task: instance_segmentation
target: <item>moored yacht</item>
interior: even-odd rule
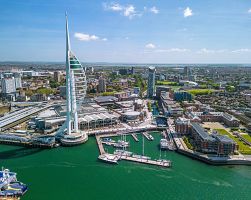
[[[118,161],[119,160],[119,156],[117,155],[115,155],[106,153],[104,154],[99,155],[98,159],[103,160],[101,161],[113,164],[118,164],[117,160]]]
[[[160,142],[160,148],[163,149],[168,149],[168,143],[167,139],[161,139]]]

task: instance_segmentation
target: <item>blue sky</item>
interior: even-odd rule
[[[123,0],[115,1],[81,0],[0,0],[0,61],[65,61],[65,11],[68,11],[71,43],[72,49],[82,62],[114,62],[137,63],[251,63],[251,0]]]

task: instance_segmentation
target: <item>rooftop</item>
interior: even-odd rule
[[[191,122],[191,124],[193,128],[200,136],[202,138],[205,140],[215,141],[213,140],[216,140],[211,136],[209,135],[207,131],[205,131],[205,130],[199,123]]]

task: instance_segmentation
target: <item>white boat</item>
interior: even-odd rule
[[[160,142],[160,148],[163,149],[168,149],[168,143],[167,139],[161,139]]]
[[[98,159],[99,159],[105,162],[113,164],[118,164],[119,157],[117,155],[109,154],[103,154],[99,155]]]
[[[116,155],[123,156],[132,156],[133,153],[128,151],[122,150],[115,150],[114,154]]]
[[[114,147],[121,148],[125,148],[129,147],[129,142],[124,141],[122,140],[118,140],[118,142],[113,144]]]
[[[154,140],[154,137],[152,135],[148,134],[149,135],[149,139],[152,140]]]
[[[142,159],[150,160],[151,158],[151,157],[139,155],[133,154],[135,155],[132,155],[133,158]]]

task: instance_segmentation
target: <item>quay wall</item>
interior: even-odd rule
[[[214,160],[206,158],[207,157],[200,156],[191,152],[185,151],[187,150],[177,149],[177,152],[192,158],[195,159],[199,160],[211,165],[251,165],[251,161],[247,160]]]

